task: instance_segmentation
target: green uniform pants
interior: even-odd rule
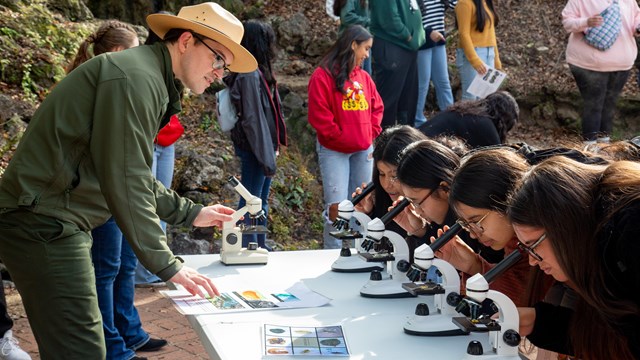
[[[0,257],[5,264],[21,296],[33,332],[39,348],[41,359],[79,359],[104,359],[106,355],[102,325],[95,286],[95,276],[91,260],[91,248],[92,240],[90,234],[79,229],[76,225],[53,218],[36,214],[26,210],[4,211],[0,210]]]

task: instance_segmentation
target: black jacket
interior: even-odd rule
[[[276,169],[276,152],[281,144],[287,146],[286,129],[280,99],[276,86],[269,90],[265,81],[259,70],[249,73],[238,73],[225,77],[224,82],[230,90],[230,97],[238,112],[238,121],[231,131],[231,138],[235,146],[246,151],[251,151],[263,167],[266,176],[274,176]]]

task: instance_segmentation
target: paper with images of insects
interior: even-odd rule
[[[477,73],[475,77],[467,90],[471,94],[480,98],[484,98],[490,94],[495,92],[500,86],[504,80],[508,76],[504,72],[487,66],[487,72],[483,75]]]
[[[316,327],[294,326],[286,326],[266,324],[263,327],[263,357],[281,356],[349,356],[350,354],[342,326],[336,325]]]
[[[186,315],[198,315],[225,312],[260,310],[294,308],[317,307],[328,304],[331,299],[311,290],[301,282],[297,282],[292,286],[284,290],[273,290],[254,287],[228,291],[220,291],[220,295],[210,298],[204,298],[192,295],[185,290],[178,290],[160,291],[164,296],[171,299],[179,312]]]

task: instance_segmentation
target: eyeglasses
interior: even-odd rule
[[[633,145],[640,150],[640,136],[635,136],[635,137],[629,140],[628,141]]]
[[[546,239],[546,233],[543,233],[532,245],[528,246],[523,243],[519,241],[518,242],[518,247],[521,251],[525,251],[532,257],[537,261],[543,261],[543,259],[540,255],[536,253],[534,249],[544,240]]]
[[[192,33],[195,38],[197,39],[212,52],[215,56],[215,60],[212,65],[213,70],[215,71],[220,70],[224,70],[225,75],[230,72],[225,61],[224,57],[218,52],[209,46],[198,34]]]
[[[392,184],[394,184],[398,181],[398,177],[396,176],[390,176],[390,180],[388,181]]]
[[[466,221],[461,219],[457,220],[457,221],[464,230],[470,233],[472,232],[477,235],[481,235],[485,231],[482,225],[481,224],[484,219],[492,212],[490,211],[489,211],[477,221],[473,222],[470,223]]]
[[[418,208],[433,194],[435,190],[431,190],[423,199],[418,202],[415,202],[409,199],[408,199],[412,206],[417,209]]]

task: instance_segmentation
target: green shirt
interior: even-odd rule
[[[0,183],[0,209],[20,208],[75,224],[84,231],[88,231],[104,223],[112,215],[143,264],[165,281],[177,273],[181,266],[167,246],[166,237],[160,225],[160,218],[171,224],[190,226],[202,207],[166,188],[152,176],[153,141],[167,112],[172,114],[180,111],[180,94],[176,88],[169,51],[163,43],[101,55],[86,62],[73,71],[54,88],[35,113]]]
[[[413,51],[417,51],[425,42],[425,33],[422,24],[422,19],[420,9],[411,9],[410,4],[410,0],[370,0],[370,29],[374,36],[378,37],[404,48]]]

